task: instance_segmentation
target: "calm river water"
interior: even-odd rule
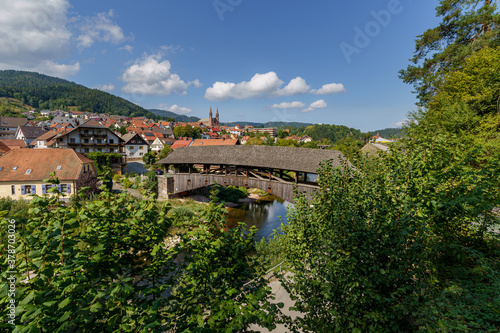
[[[256,226],[258,230],[254,239],[259,240],[263,237],[267,238],[279,227],[282,222],[287,223],[287,217],[286,215],[288,206],[294,206],[289,202],[274,197],[269,196],[262,199],[233,208],[227,208],[228,214],[227,219],[230,225],[235,225],[239,222],[246,222],[248,229],[252,226]]]

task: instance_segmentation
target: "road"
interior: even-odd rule
[[[289,295],[286,291],[282,286],[280,281],[276,280],[277,281],[270,282],[269,285],[271,288],[272,293],[276,300],[271,300],[272,303],[278,303],[283,302],[284,306],[281,310],[286,316],[290,316],[293,320],[294,319],[302,314],[296,311],[291,311],[290,307],[294,306],[295,302],[291,300]],[[275,330],[269,331],[268,329],[255,325],[249,326],[250,330],[261,332],[271,332],[276,333],[289,332],[283,324],[278,324]],[[290,273],[285,275],[287,277],[291,277]]]
[[[132,161],[134,162],[129,162],[126,167],[125,170],[126,173],[130,173],[133,172],[137,174],[140,173],[142,174],[148,171],[150,171],[144,167],[144,162],[140,161]]]

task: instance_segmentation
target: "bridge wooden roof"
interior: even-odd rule
[[[304,148],[269,146],[240,145],[238,146],[221,146],[181,147],[172,152],[169,156],[159,161],[160,164],[201,164],[242,166],[279,169],[311,173],[316,173],[321,161],[333,159],[333,166],[341,166],[343,155],[340,151],[334,150],[325,150]]]

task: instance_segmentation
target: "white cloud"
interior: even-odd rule
[[[310,104],[310,106],[306,109],[302,110],[302,112],[310,112],[315,110],[318,109],[326,108],[327,107],[327,103],[324,100],[320,99]]]
[[[183,51],[183,48],[179,45],[163,45],[159,47],[161,48],[160,49],[164,51],[168,54],[175,54]]]
[[[57,63],[56,60],[69,55],[71,48],[71,41],[72,35],[67,26],[67,11],[70,3],[66,0],[48,0],[44,1],[34,0],[18,0],[14,1],[0,0],[0,27],[0,69],[12,69],[38,71],[46,74],[65,77],[74,74],[79,71],[80,67],[79,63],[69,65]]]
[[[297,101],[292,101],[294,102],[284,102],[277,104],[273,104],[271,107],[271,108],[276,109],[292,109],[297,108],[297,109],[306,107],[305,106],[305,104],[301,102]]]
[[[198,80],[200,79],[196,79],[194,80],[189,82],[189,85],[193,85],[198,88],[204,85]]]
[[[172,105],[173,106],[168,106],[165,104],[161,104],[157,107],[160,109],[172,112],[179,114],[183,114],[184,115],[188,114],[192,112],[192,109],[185,107],[181,107],[176,104]]]
[[[321,87],[319,90],[313,89],[310,92],[313,94],[320,95],[324,95],[341,93],[346,91],[342,83],[331,83],[330,84],[326,84]]]
[[[417,123],[417,124],[419,123],[414,120],[410,119],[406,119],[395,123],[394,125],[397,127],[401,127],[405,125],[407,125],[413,123]]]
[[[124,34],[122,28],[112,21],[114,14],[112,10],[107,13],[99,13],[95,16],[90,18],[83,18],[84,22],[80,24],[80,31],[83,33],[77,37],[77,45],[79,49],[91,47],[96,42],[106,42],[114,44],[122,43],[128,39]]]
[[[33,68],[35,71],[43,73],[48,73],[51,75],[58,77],[64,77],[62,78],[68,77],[77,73],[80,71],[80,63],[78,62],[71,65],[63,64],[59,64],[52,61],[44,61],[39,65]]]
[[[254,98],[258,98],[268,94],[276,93],[284,82],[280,80],[275,72],[267,72],[269,73],[261,74],[257,73],[252,77],[250,81],[244,81],[237,84],[229,82],[215,82],[212,87],[208,88],[205,94],[205,98],[209,100],[243,99]]]
[[[209,100],[218,101],[233,99],[242,99],[283,96],[290,96],[300,94],[308,93],[319,95],[323,95],[341,93],[346,91],[342,83],[332,83],[323,85],[320,89],[312,89],[306,82],[306,80],[299,76],[293,79],[285,86],[281,88],[284,82],[280,80],[275,72],[269,72],[264,74],[257,73],[248,81],[243,81],[239,83],[227,82],[215,82],[211,87],[206,89],[205,98]]]
[[[310,87],[303,78],[299,77],[296,77],[289,82],[289,84],[279,91],[278,90],[278,95],[289,96],[299,94],[307,93],[310,89]]]
[[[98,85],[93,88],[98,89],[106,92],[110,92],[114,91],[115,87],[115,85],[111,84],[106,84],[102,85]]]
[[[198,79],[188,83],[181,79],[179,75],[171,73],[171,63],[167,60],[161,61],[161,55],[149,55],[141,59],[137,59],[134,64],[127,68],[122,76],[122,80],[127,83],[122,89],[123,92],[132,94],[147,95],[169,95],[173,93],[184,95],[187,93],[187,89],[190,84],[197,86],[201,84]]]
[[[298,76],[290,81],[285,87],[281,88],[284,83],[275,72],[269,72],[264,74],[257,73],[248,81],[243,81],[239,83],[217,81],[209,88],[205,91],[205,98],[211,101],[221,101],[231,99],[243,99],[282,96],[290,96],[308,93],[319,95],[339,94],[346,91],[342,83],[331,83],[323,85],[320,89],[312,89],[302,77]]]
[[[119,50],[124,50],[129,52],[130,53],[132,52],[133,48],[131,45],[124,45],[124,46],[119,48]]]

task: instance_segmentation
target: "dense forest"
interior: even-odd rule
[[[51,110],[60,109],[67,109],[71,107],[77,107],[78,110],[91,112],[111,114],[127,116],[146,116],[149,118],[159,118],[159,117],[137,105],[126,100],[103,91],[96,89],[91,89],[73,82],[32,72],[9,70],[0,71],[0,97],[5,97],[14,98],[34,108]]]

